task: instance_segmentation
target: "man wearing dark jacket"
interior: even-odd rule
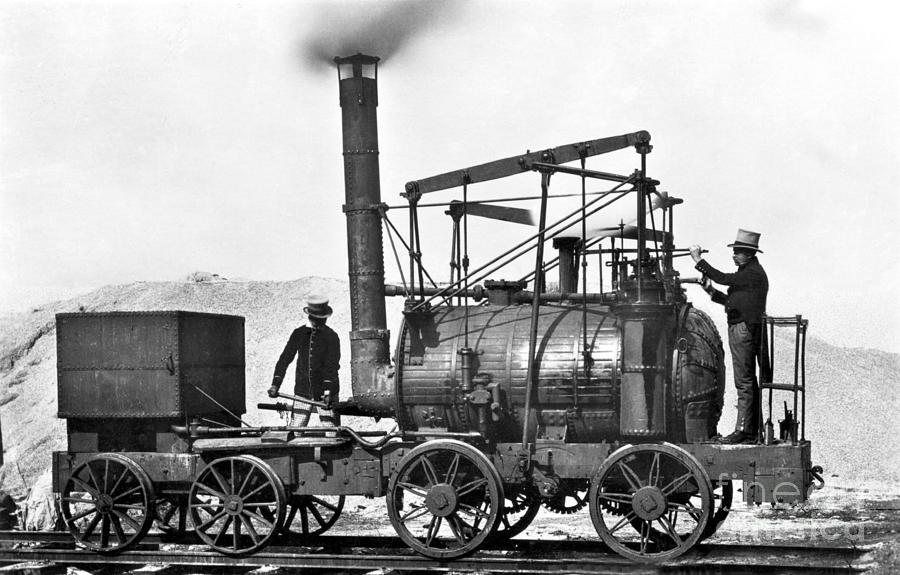
[[[296,358],[294,395],[317,401],[323,401],[329,406],[338,400],[339,383],[340,341],[338,335],[325,324],[333,311],[324,297],[310,296],[303,311],[307,314],[309,323],[294,330],[276,364],[271,387],[267,390],[270,397],[276,398],[289,365]],[[299,412],[298,426],[305,426],[308,422],[310,414],[308,410]]]
[[[720,440],[724,443],[755,443],[757,439],[759,412],[759,391],[756,373],[756,364],[760,360],[761,318],[765,313],[768,288],[768,278],[755,254],[762,253],[758,246],[760,234],[739,229],[736,241],[727,246],[733,248],[733,261],[738,268],[735,273],[724,273],[714,268],[702,258],[700,245],[691,246],[690,252],[698,270],[710,281],[728,286],[727,294],[715,289],[709,281],[704,281],[704,287],[714,302],[724,305],[727,314],[729,347],[732,355],[735,385],[738,397],[736,426],[734,432]]]

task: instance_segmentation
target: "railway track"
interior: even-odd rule
[[[465,559],[444,562],[428,559],[413,553],[394,537],[372,537],[322,536],[316,540],[317,546],[298,547],[291,541],[282,541],[248,557],[228,557],[211,551],[188,538],[175,543],[170,537],[150,535],[138,548],[113,556],[106,556],[76,548],[67,533],[0,532],[0,573],[70,573],[72,567],[94,573],[100,570],[106,575],[142,570],[169,573],[247,573],[261,568],[269,574],[276,568],[278,573],[323,572],[363,573],[377,570],[403,572],[553,573],[580,574],[626,573],[631,574],[668,573],[855,573],[866,571],[866,548],[790,546],[699,545],[691,552],[661,567],[633,564],[610,552],[598,541],[576,540],[516,540]]]

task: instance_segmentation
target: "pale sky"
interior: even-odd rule
[[[379,133],[383,199],[397,205],[404,182],[524,152],[646,129],[653,137],[647,172],[685,202],[676,213],[676,241],[682,248],[697,242],[710,249],[709,262],[730,271],[729,244],[739,227],[761,232],[762,262],[771,278],[769,313],[808,316],[811,334],[838,345],[900,351],[900,308],[895,291],[900,269],[891,241],[897,236],[900,169],[900,43],[895,32],[898,13],[892,2],[765,1],[562,1],[550,2],[72,2],[0,1],[0,312],[21,310],[109,284],[180,279],[199,269],[231,278],[283,281],[311,275],[346,278],[340,114],[336,71],[324,58],[364,51],[385,58],[379,69]],[[426,222],[425,249],[433,274],[445,277],[450,220],[435,210]],[[473,265],[524,232],[514,225],[472,223]],[[469,191],[472,198],[538,193],[538,177],[523,175]],[[629,173],[638,166],[636,153],[625,151],[589,161],[591,169]],[[388,214],[405,231],[405,211]],[[398,278],[389,252],[386,264],[389,278]],[[683,259],[684,276],[697,275]]]

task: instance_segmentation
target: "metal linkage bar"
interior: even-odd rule
[[[461,186],[466,183],[476,183],[510,176],[532,170],[534,163],[551,161],[557,164],[567,163],[582,158],[607,153],[650,141],[650,134],[646,131],[639,131],[634,133],[560,146],[552,149],[515,156],[406,183],[406,194],[425,194],[437,191]]]

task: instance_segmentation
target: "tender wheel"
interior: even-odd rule
[[[712,488],[707,473],[691,454],[672,444],[623,446],[609,456],[600,467],[592,483],[589,498],[591,518],[598,533],[606,545],[615,552],[631,560],[649,563],[665,561],[681,555],[700,540],[711,518],[713,502]]]
[[[433,559],[453,559],[472,553],[484,543],[496,527],[504,505],[503,489],[500,477],[490,460],[478,450],[460,441],[452,440],[433,440],[416,447],[401,460],[398,470],[391,477],[388,488],[387,506],[390,520],[401,539],[416,552]]]
[[[324,496],[296,495],[289,498],[287,516],[284,523],[283,532],[288,535],[306,538],[315,537],[329,530],[338,519],[343,508],[345,500],[345,496]]]
[[[64,486],[60,498],[60,514],[78,545],[100,553],[116,553],[136,545],[149,529],[153,521],[153,505],[154,497],[152,485],[145,472],[132,460],[119,454],[98,454],[76,467]]]
[[[181,537],[186,533],[187,527],[187,514],[188,498],[186,493],[182,495],[167,495],[156,500],[155,505],[155,526],[166,535]]]
[[[286,496],[282,482],[269,465],[255,456],[241,455],[217,459],[205,467],[191,486],[188,505],[190,519],[200,539],[219,552],[229,555],[241,555],[256,552],[268,544],[281,528],[285,513]]]
[[[532,486],[521,486],[510,489],[505,488],[504,508],[493,536],[496,540],[508,540],[519,534],[527,528],[541,509],[541,499]]]

